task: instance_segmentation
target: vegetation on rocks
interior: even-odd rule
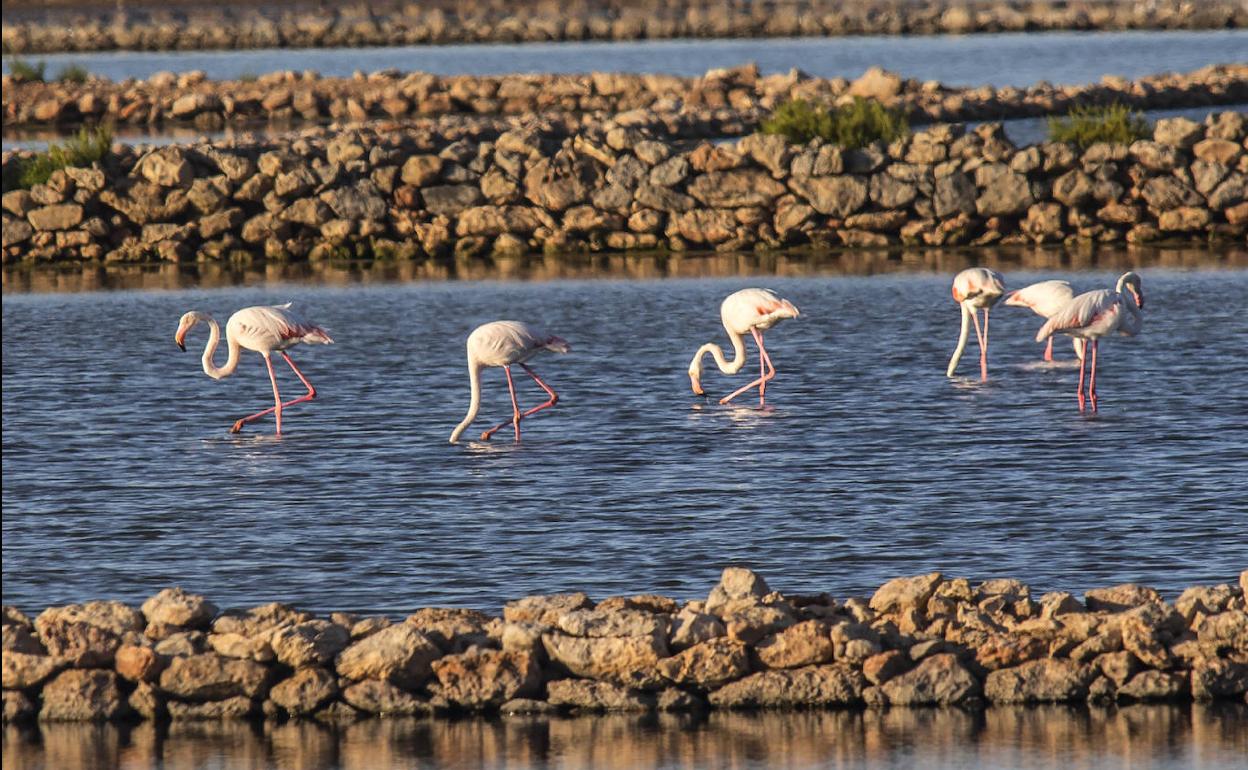
[[[1150,138],[1152,131],[1151,126],[1142,113],[1118,102],[1107,106],[1078,106],[1071,109],[1065,117],[1049,117],[1048,122],[1048,136],[1051,141],[1071,143],[1084,150],[1095,143],[1130,144],[1137,140]]]
[[[68,167],[85,167],[106,157],[110,149],[113,136],[111,128],[107,126],[99,126],[92,128],[82,127],[76,135],[68,139],[62,144],[50,144],[47,150],[33,155],[13,165],[13,171],[6,170],[3,186],[5,193],[12,189],[28,189],[47,182],[55,171]]]
[[[10,64],[9,70],[11,76],[15,81],[22,82],[41,82],[45,79],[46,65],[43,61],[32,63],[19,58],[14,58]]]
[[[57,80],[61,82],[81,84],[86,83],[89,78],[90,73],[83,65],[71,64],[60,70],[57,76]]]
[[[910,131],[904,112],[885,106],[877,101],[855,96],[852,102],[831,110],[822,105],[803,99],[794,99],[779,106],[770,117],[763,120],[761,127],[762,133],[784,135],[790,142],[804,144],[815,138],[846,148],[858,149],[880,140],[888,143],[909,135]]]

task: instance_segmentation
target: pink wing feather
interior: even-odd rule
[[[1036,342],[1043,342],[1054,333],[1086,327],[1102,312],[1114,303],[1114,292],[1107,290],[1097,290],[1079,295],[1066,304],[1047,320],[1036,335]]]

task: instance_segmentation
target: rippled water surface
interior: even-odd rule
[[[558,768],[566,770],[664,770],[671,768],[762,770],[829,768],[1009,768],[1175,770],[1186,768],[1239,768],[1248,749],[1248,708],[1239,703],[1204,706],[1140,705],[1118,708],[1046,707],[997,707],[981,713],[950,709],[894,709],[884,712],[714,713],[704,716],[603,716],[564,719],[512,717],[449,722],[405,719],[370,720],[336,728],[308,721],[258,726],[231,722],[176,722],[167,726],[144,724],[133,727],[50,723],[27,728],[5,727],[3,755],[5,767],[153,770],[296,768],[303,770],[394,770],[417,767],[499,770],[506,768]]]
[[[252,288],[6,295],[3,304],[3,599],[28,608],[99,597],[139,601],[162,587],[178,583],[229,607],[282,599],[309,609],[402,612],[430,603],[492,608],[526,593],[578,589],[597,595],[654,590],[685,598],[705,595],[725,564],[752,565],[781,590],[865,593],[892,576],[938,570],[971,578],[1019,577],[1043,591],[1139,581],[1171,591],[1193,583],[1231,580],[1248,565],[1248,270],[1175,271],[1144,269],[1147,321],[1142,336],[1103,344],[1098,416],[1077,412],[1069,346],[1058,345],[1059,366],[1039,365],[1038,317],[1001,305],[992,315],[990,381],[978,383],[973,348],[954,381],[942,376],[959,327],[948,274],[651,280],[471,281],[328,287],[278,283]],[[338,344],[293,350],[320,397],[288,410],[281,440],[266,421],[236,437],[226,433],[234,419],[273,403],[260,356],[246,352],[236,376],[216,383],[199,370],[198,352],[180,353],[171,339],[183,311],[202,308],[223,320],[237,307],[286,301],[332,330]],[[468,402],[463,341],[473,326],[502,316],[531,320],[571,341],[572,355],[538,357],[532,364],[561,394],[559,406],[524,423],[524,441],[446,443]],[[685,369],[703,341],[725,342],[717,307],[726,293],[755,283],[772,287],[804,312],[765,337],[778,371],[764,412],[749,397],[728,408],[690,396]],[[487,370],[480,430],[511,414],[502,371]],[[1111,285],[1115,272],[1009,272],[1010,286],[1064,276],[1082,290]],[[713,395],[745,383],[758,361],[752,349],[743,375],[704,378]],[[298,395],[298,381],[278,363],[284,394]],[[521,383],[521,405],[536,405],[541,391]]]
[[[280,49],[235,51],[71,53],[40,56],[52,75],[71,63],[85,66],[90,72],[110,78],[145,77],[162,70],[185,71],[198,69],[217,79],[274,71],[310,69],[334,76],[391,68],[425,71],[443,75],[530,72],[584,73],[592,70],[699,75],[712,68],[736,66],[754,60],[764,73],[786,72],[794,66],[816,76],[854,78],[871,66],[882,66],[908,77],[963,85],[1027,86],[1043,79],[1055,83],[1090,83],[1107,74],[1136,77],[1167,71],[1187,71],[1210,64],[1243,61],[1248,44],[1248,30],[1194,32],[1072,32],[901,37],[879,36],[857,37],[545,43],[391,47],[360,49]],[[3,69],[8,72],[12,57],[3,57]]]

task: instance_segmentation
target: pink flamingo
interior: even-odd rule
[[[514,427],[516,441],[520,441],[520,421],[558,403],[558,395],[525,363],[542,351],[565,353],[572,351],[570,345],[560,337],[544,335],[527,324],[514,321],[496,321],[477,327],[467,338],[467,358],[470,381],[470,403],[466,417],[451,433],[450,442],[454,444],[477,416],[480,405],[480,373],[484,367],[502,367],[506,376],[513,407],[513,418],[510,422]],[[546,402],[522,412],[518,404],[510,368],[511,364],[519,364],[549,396]],[[486,441],[509,422],[504,422],[482,433],[481,440]]]
[[[700,383],[703,356],[707,353],[711,354],[721,372],[732,376],[742,369],[746,360],[744,334],[748,332],[752,334],[760,353],[760,377],[721,399],[719,404],[726,404],[742,393],[757,386],[759,390],[760,407],[765,405],[765,384],[775,377],[776,371],[763,344],[763,332],[782,320],[800,316],[799,310],[790,302],[780,298],[769,289],[747,288],[729,295],[721,304],[721,319],[733,345],[734,355],[732,361],[727,361],[721,347],[714,343],[708,343],[699,348],[688,369],[693,392],[698,395],[705,395]]]
[[[1051,317],[1073,298],[1074,294],[1068,281],[1050,280],[1029,285],[1006,296],[1004,301],[1006,305],[1024,307],[1028,308],[1046,320]],[[1072,341],[1076,355],[1081,361],[1083,357],[1083,347],[1082,340],[1075,338]],[[1045,362],[1051,362],[1053,341],[1051,336],[1047,342],[1044,357]]]
[[[181,317],[174,340],[182,350],[187,350],[184,341],[189,330],[202,321],[209,325],[210,333],[202,358],[203,371],[210,377],[219,380],[232,375],[238,366],[241,348],[256,351],[264,357],[272,385],[275,402],[274,406],[240,419],[234,423],[230,433],[239,433],[244,425],[272,412],[276,414],[276,435],[281,435],[282,413],[284,408],[315,398],[316,390],[296,366],[285,350],[301,342],[309,343],[332,344],[332,340],[325,329],[302,319],[290,311],[289,303],[279,306],[256,306],[240,309],[227,320],[228,359],[223,367],[216,367],[213,360],[220,338],[220,326],[210,314],[192,310]],[[271,359],[272,351],[278,351],[308,390],[305,395],[288,402],[282,403]]]
[[[1116,332],[1132,337],[1142,329],[1144,299],[1141,278],[1136,272],[1127,272],[1118,279],[1115,290],[1098,290],[1084,293],[1074,298],[1049,318],[1036,335],[1036,341],[1040,342],[1060,332],[1090,343],[1091,370],[1088,392],[1093,411],[1097,411],[1096,376],[1098,343],[1101,337]],[[1087,356],[1081,362],[1077,395],[1081,411],[1085,408],[1084,381]]]
[[[952,288],[952,295],[961,308],[962,321],[958,344],[947,368],[947,377],[953,377],[968,339],[970,321],[973,319],[980,349],[981,381],[987,381],[988,318],[990,309],[1000,299],[1005,290],[1003,277],[995,271],[979,267],[966,269],[956,274]],[[981,332],[976,311],[981,308],[984,313],[984,324]]]

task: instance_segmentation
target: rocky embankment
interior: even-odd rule
[[[223,612],[204,597],[166,588],[136,609],[116,601],[46,608],[33,622],[14,607],[3,608],[3,715],[6,720],[213,719],[253,716],[351,720],[370,715],[441,715],[459,712],[534,712],[953,705],[1227,699],[1245,700],[1248,687],[1248,570],[1233,584],[1191,587],[1169,604],[1152,588],[1131,584],[1087,591],[1082,602],[1067,592],[1035,596],[1018,580],[996,579],[975,585],[937,573],[889,581],[869,599],[779,594],[748,569],[728,568],[705,600],[683,602],[655,595],[608,598],[596,604],[583,593],[532,596],[506,603],[501,618],[466,609],[422,608],[401,621],[336,612],[323,619],[278,603]]]
[[[1122,0],[877,0],[850,3],[843,0],[779,0],[771,2],[708,2],[701,0],[581,0],[568,3],[539,0],[512,2],[482,0],[474,3],[400,2],[306,5],[273,3],[261,7],[229,3],[167,7],[157,3],[136,3],[124,10],[58,8],[31,10],[29,2],[6,7],[3,31],[3,53],[31,54],[70,51],[346,47],[494,42],[769,37],[964,33],[1014,31],[1155,29],[1221,29],[1248,26],[1248,7],[1240,0],[1152,0],[1147,3]]]
[[[836,105],[861,95],[905,111],[912,121],[924,123],[1018,118],[1062,113],[1081,105],[1123,104],[1144,110],[1248,103],[1248,64],[1211,65],[1188,73],[1169,73],[1132,80],[1111,76],[1094,85],[1055,85],[1042,82],[1026,88],[1002,87],[954,88],[935,81],[921,82],[873,67],[857,80],[812,77],[796,69],[784,74],[762,75],[754,64],[713,70],[700,77],[595,72],[587,75],[536,74],[492,76],[453,76],[385,71],[345,78],[321,77],[313,72],[277,72],[246,81],[214,81],[200,72],[160,73],[142,81],[28,82],[3,77],[3,106],[5,127],[71,126],[98,122],[148,126],[191,125],[207,131],[227,126],[448,116],[545,115],[583,116],[581,122],[601,121],[607,115],[623,125],[643,126],[676,138],[706,138],[749,133],[773,109],[791,99],[803,98]]]
[[[56,171],[47,183],[3,193],[3,261],[72,260],[136,261],[315,260],[354,256],[409,259],[503,257],[538,251],[706,250],[739,251],[809,243],[817,246],[974,245],[1072,241],[1141,243],[1164,239],[1243,240],[1248,229],[1248,127],[1243,113],[1224,112],[1198,123],[1184,118],[1159,120],[1152,140],[1079,149],[1061,142],[1016,148],[993,123],[966,132],[960,125],[937,125],[895,142],[851,151],[818,142],[794,146],[778,136],[753,134],[733,144],[669,142],[612,122],[583,127],[573,134],[530,127],[460,131],[409,128],[320,131],[259,143],[219,143],[145,150],[118,146],[102,166]],[[5,179],[9,179],[19,156],[5,154]]]

